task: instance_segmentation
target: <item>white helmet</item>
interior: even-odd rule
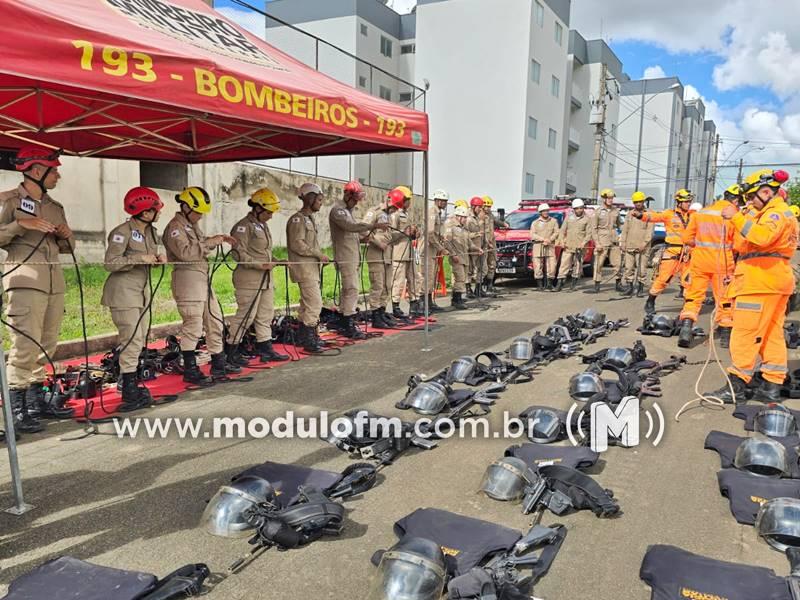
[[[304,183],[300,188],[298,194],[300,198],[301,198],[310,193],[314,193],[317,194],[322,195],[322,191],[319,185],[312,183]]]
[[[703,209],[703,205],[699,202],[695,202],[690,205],[689,211],[698,211]]]
[[[459,217],[463,216],[464,217],[468,217],[469,215],[469,210],[462,206],[460,206],[455,209],[454,214],[455,216]]]
[[[572,201],[572,205],[571,203],[572,208],[581,208],[585,207],[584,201],[579,198],[577,198]]]
[[[449,194],[445,191],[440,189],[440,190],[435,191],[433,197],[434,200],[449,200]]]
[[[546,203],[542,203],[537,207],[538,212],[549,211],[550,209],[549,205]]]

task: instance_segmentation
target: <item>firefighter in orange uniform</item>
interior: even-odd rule
[[[787,352],[783,329],[787,303],[796,286],[790,261],[796,249],[798,236],[798,223],[789,207],[777,193],[780,186],[790,177],[786,171],[765,169],[756,172],[747,177],[742,185],[744,194],[752,196],[753,215],[746,218],[733,203],[722,209],[721,216],[742,237],[737,246],[740,252],[728,296],[734,299],[733,326],[730,343],[732,366],[728,369],[733,395],[727,385],[711,394],[727,403],[738,402],[744,402],[747,389],[759,362],[764,384],[755,392],[759,399],[770,402],[780,401],[780,387],[787,374]]]
[[[650,289],[648,298],[645,305],[645,313],[655,313],[655,300],[669,284],[675,275],[680,276],[687,256],[683,240],[683,235],[689,220],[689,207],[693,197],[692,193],[685,189],[681,189],[675,193],[676,208],[657,213],[645,212],[640,218],[647,223],[664,223],[666,228],[665,248],[658,266],[658,273]]]
[[[692,214],[683,236],[684,243],[691,248],[688,283],[685,292],[685,304],[680,314],[681,326],[677,345],[685,348],[690,346],[693,336],[692,332],[706,297],[707,287],[711,284],[715,305],[715,323],[721,346],[726,349],[729,345],[732,322],[732,305],[730,299],[725,296],[734,271],[733,243],[735,230],[722,218],[722,209],[738,201],[737,186],[733,186],[724,193],[724,198]]]

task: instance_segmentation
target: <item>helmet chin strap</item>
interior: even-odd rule
[[[52,167],[47,167],[42,177],[38,180],[30,175],[28,171],[23,172],[23,177],[35,183],[40,189],[43,195],[47,193],[47,189],[44,184],[46,178],[52,170]]]
[[[147,224],[151,224],[154,222],[155,218],[155,213],[154,213],[152,218],[148,220],[143,217],[144,213],[152,209],[148,209],[136,215],[133,215],[133,219],[135,219],[143,223]]]

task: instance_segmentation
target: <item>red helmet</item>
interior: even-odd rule
[[[392,189],[388,194],[388,201],[389,205],[399,210],[404,207],[408,199],[405,195],[402,190],[396,189]]]
[[[52,168],[62,165],[58,159],[61,150],[54,150],[36,145],[28,145],[20,148],[17,153],[16,158],[12,160],[17,171],[25,171],[37,164]]]
[[[470,201],[470,206],[473,207],[481,207],[484,205],[484,201],[481,197],[475,196]]]
[[[133,216],[138,215],[147,210],[153,209],[157,211],[161,210],[163,204],[156,192],[149,188],[140,186],[131,189],[127,192],[124,198],[124,208],[125,212]]]
[[[345,192],[356,194],[362,193],[364,191],[362,186],[360,182],[356,180],[353,180],[346,184],[344,188]]]

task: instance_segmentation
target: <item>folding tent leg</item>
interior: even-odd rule
[[[427,253],[430,252],[430,244],[426,243],[429,230],[429,212],[428,208],[429,194],[429,190],[428,151],[423,153],[423,195],[425,240],[426,240],[424,267],[424,278],[423,289],[426,293],[424,295],[424,345],[421,351],[426,352],[431,351],[429,336],[429,314],[430,308],[428,300],[430,296],[427,292],[430,288],[430,281],[431,275]]]
[[[0,348],[0,391],[3,401],[3,411],[10,468],[14,498],[14,506],[4,511],[7,513],[18,516],[29,511],[35,507],[24,502],[21,476],[19,466],[15,436],[13,412],[11,404],[6,370],[5,355],[1,345]]]

